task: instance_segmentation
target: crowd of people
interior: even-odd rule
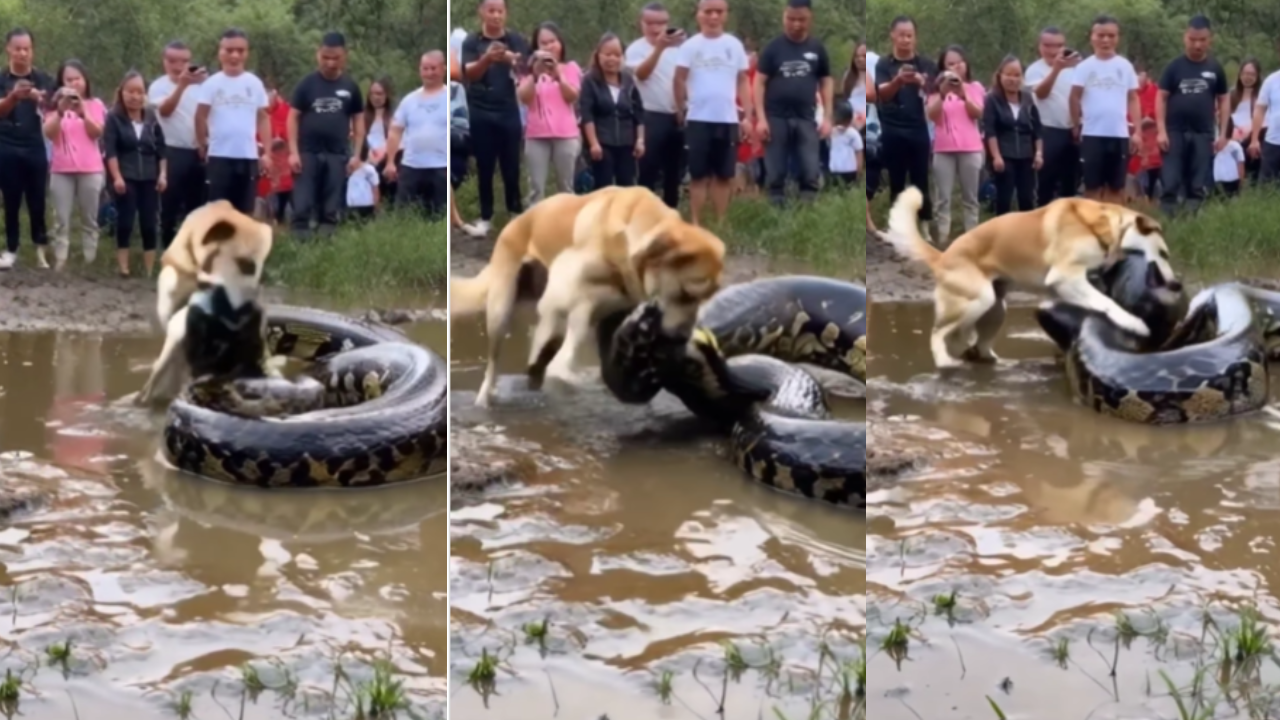
[[[1184,53],[1167,64],[1153,81],[1141,60],[1133,61],[1120,53],[1122,30],[1118,20],[1105,14],[1094,19],[1087,39],[1091,53],[1074,48],[1060,29],[1048,26],[1038,35],[1038,58],[1027,66],[1014,55],[1002,60],[989,78],[970,66],[965,48],[948,44],[934,60],[919,53],[915,22],[906,16],[894,19],[890,28],[891,51],[881,57],[860,44],[856,52],[855,122],[866,138],[868,229],[875,229],[870,205],[887,173],[891,199],[910,184],[921,188],[926,199],[921,214],[925,235],[944,247],[950,238],[953,194],[959,189],[964,231],[977,226],[985,187],[993,187],[995,214],[1041,207],[1060,197],[1083,196],[1108,202],[1158,204],[1166,215],[1196,211],[1211,195],[1235,196],[1244,184],[1280,180],[1280,71],[1266,77],[1257,58],[1241,62],[1233,83],[1212,52],[1213,27],[1203,14],[1190,18],[1183,35]]]
[[[195,60],[187,43],[172,41],[163,50],[164,74],[149,83],[138,71],[130,71],[105,93],[99,93],[86,63],[67,59],[52,75],[38,68],[34,34],[19,27],[6,35],[7,66],[0,76],[0,189],[3,195],[6,248],[0,255],[0,271],[15,266],[24,212],[39,267],[64,269],[70,254],[72,222],[76,217],[85,263],[93,263],[104,223],[114,225],[119,274],[131,274],[130,249],[136,229],[147,276],[153,273],[156,252],[168,246],[189,211],[209,201],[226,200],[243,212],[288,228],[299,241],[332,234],[341,221],[368,219],[383,204],[398,203],[443,219],[448,192],[450,106],[446,81],[446,55],[441,51],[425,52],[419,62],[421,85],[397,100],[391,81],[383,77],[363,86],[347,73],[348,50],[342,33],[326,33],[316,52],[316,68],[286,94],[274,78],[263,78],[250,70],[250,40],[242,30],[228,29],[219,38],[216,71]],[[52,238],[45,223],[48,200],[53,206]]]
[[[605,33],[591,50],[586,68],[576,63],[560,29],[554,22],[541,22],[528,38],[508,27],[505,0],[481,0],[478,32],[455,31],[451,44],[451,94],[454,98],[453,187],[463,183],[473,158],[479,194],[479,219],[467,224],[454,209],[454,225],[474,237],[489,233],[495,213],[495,175],[501,175],[506,210],[513,215],[551,193],[582,191],[610,185],[649,187],[675,208],[687,183],[693,223],[704,222],[708,202],[719,220],[725,219],[733,195],[762,188],[777,203],[785,201],[788,181],[794,179],[801,200],[813,199],[824,185],[854,185],[862,160],[862,136],[854,126],[853,90],[856,68],[833,68],[826,46],[812,34],[816,15],[809,0],[787,0],[780,33],[759,51],[727,30],[728,0],[699,0],[695,34],[673,25],[667,8],[654,1],[639,12],[640,37],[628,44],[614,33]],[[521,190],[526,172],[530,192]],[[552,171],[557,184],[547,187]]]

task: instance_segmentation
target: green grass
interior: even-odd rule
[[[831,188],[825,189],[814,203],[794,203],[784,209],[773,208],[765,199],[735,197],[724,227],[709,225],[728,244],[730,254],[761,255],[790,264],[796,263],[818,273],[857,278],[865,277],[865,233],[857,230],[857,221],[865,216],[865,191],[857,187],[847,191]],[[469,222],[479,218],[478,193],[474,170],[456,196],[463,219]],[[496,214],[491,238],[495,236],[507,220],[500,177],[495,179]],[[689,217],[686,196],[681,209],[685,219]],[[526,186],[522,191],[522,197],[528,197]],[[789,266],[788,271],[800,270]]]
[[[1157,207],[1141,204],[1133,206],[1163,221],[1175,269],[1195,280],[1207,281],[1243,275],[1257,277],[1280,272],[1280,226],[1277,222],[1277,210],[1280,206],[1280,189],[1264,187],[1246,190],[1237,199],[1211,199],[1196,215],[1167,218]],[[872,202],[872,213],[878,227],[885,227],[889,205],[887,185]],[[963,232],[958,196],[953,201],[953,239]],[[982,219],[990,217],[984,205]]]
[[[301,242],[292,237],[287,228],[278,228],[265,274],[268,283],[292,289],[319,292],[338,301],[356,301],[374,296],[423,294],[442,289],[448,272],[447,224],[444,220],[432,222],[411,211],[391,211],[368,223],[342,225],[332,238]],[[91,266],[85,267],[73,219],[70,255],[66,271],[77,275],[103,278],[115,276],[116,268],[114,236],[104,233],[100,240],[96,259]],[[23,267],[35,267],[36,259],[25,220],[22,228],[19,264]],[[135,231],[131,255],[133,278],[144,283],[140,240]],[[51,264],[53,260],[51,247],[47,254]],[[50,217],[48,226],[51,234],[53,225]]]

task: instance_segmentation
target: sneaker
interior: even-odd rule
[[[15,264],[17,258],[15,253],[4,251],[0,256],[0,270],[7,270],[12,268]]]
[[[462,230],[468,235],[474,238],[482,238],[487,236],[491,229],[491,225],[490,221],[481,220],[471,223],[462,225]]]

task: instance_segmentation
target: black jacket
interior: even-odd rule
[[[121,175],[126,181],[158,181],[160,161],[164,159],[166,150],[163,133],[152,110],[148,109],[144,114],[143,130],[140,139],[129,117],[113,109],[107,114],[103,138],[104,157],[108,160],[115,158],[118,162]]]
[[[989,93],[985,101],[983,115],[984,145],[989,147],[989,140],[995,138],[1001,156],[1007,160],[1030,160],[1035,157],[1035,142],[1041,139],[1042,129],[1039,112],[1034,103],[1030,92],[1022,90],[1018,115],[1014,118],[1012,106],[1002,91]]]
[[[597,139],[600,145],[615,147],[634,147],[637,137],[637,127],[641,126],[644,112],[641,98],[631,73],[624,72],[617,102],[615,102],[607,81],[589,72],[583,79],[578,102],[581,125],[594,124]]]

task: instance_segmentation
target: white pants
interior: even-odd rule
[[[945,247],[951,236],[951,202],[957,181],[960,187],[964,229],[966,233],[979,225],[979,192],[981,175],[984,163],[984,153],[934,153],[933,166],[935,184],[934,213],[937,230],[936,244]]]
[[[54,207],[53,249],[55,258],[65,260],[68,256],[70,241],[70,226],[73,209],[79,209],[82,246],[85,256],[90,259],[96,255],[99,239],[98,215],[101,195],[105,182],[105,173],[79,173],[75,174],[51,174],[50,179],[50,193]]]

